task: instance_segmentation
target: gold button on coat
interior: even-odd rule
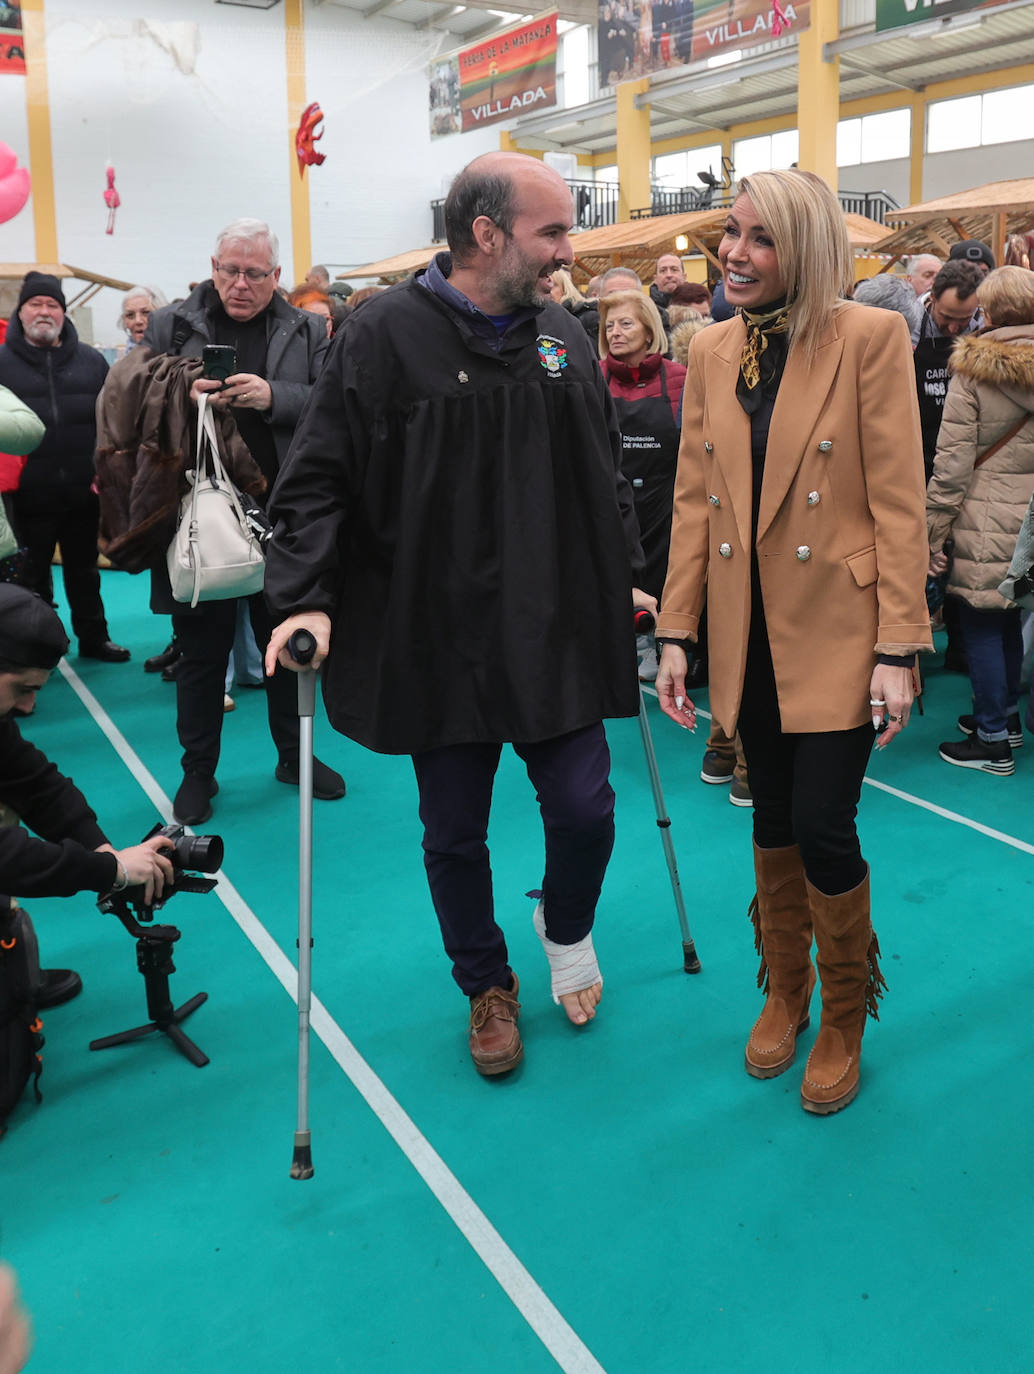
[[[730,558],[732,555],[732,547],[728,542],[724,542],[719,545],[719,554],[724,558]]]
[[[811,556],[811,552],[810,547],[803,545],[797,548],[796,552],[796,556],[799,561],[804,562],[809,560]]]

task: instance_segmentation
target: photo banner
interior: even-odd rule
[[[1002,0],[876,0],[876,31],[882,31],[988,8],[1002,3]]]
[[[0,74],[25,75],[24,39],[22,29],[21,5],[0,0]]]
[[[796,36],[810,25],[810,0],[623,0],[598,0],[598,53],[601,86],[614,84],[785,37]]]
[[[521,114],[540,111],[556,105],[557,12],[553,10],[433,62],[429,70],[430,94],[430,130],[432,138],[478,129],[510,120]]]

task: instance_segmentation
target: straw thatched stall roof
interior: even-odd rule
[[[84,284],[82,288],[68,298],[69,307],[84,305],[104,287],[127,291],[135,284],[84,269],[63,264],[23,262],[0,263],[0,282],[19,282],[31,271],[37,271],[64,280],[73,279]]]
[[[875,251],[897,257],[926,252],[945,258],[954,243],[963,239],[978,239],[990,247],[998,263],[1004,260],[1005,240],[1009,234],[1031,232],[1034,228],[1034,177],[990,183],[926,202],[887,212],[887,222],[894,230],[875,246]]]
[[[657,258],[664,253],[698,251],[706,257],[714,269],[718,270],[717,249],[728,213],[727,207],[713,207],[707,210],[629,220],[572,235],[575,258],[575,276],[591,277],[616,266],[631,266],[644,281],[653,278]],[[852,247],[860,251],[870,251],[886,234],[886,226],[860,215],[848,213],[845,218]],[[680,235],[688,241],[688,249],[680,250],[675,244]]]
[[[338,274],[338,280],[350,280],[356,278],[377,278],[387,284],[392,284],[429,265],[436,253],[445,246],[438,244],[426,248],[416,249]]]

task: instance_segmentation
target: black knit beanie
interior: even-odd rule
[[[26,274],[22,284],[18,300],[18,310],[27,300],[40,296],[50,297],[58,303],[64,311],[68,308],[60,282],[57,277],[33,270]]]

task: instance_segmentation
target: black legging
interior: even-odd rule
[[[747,763],[754,808],[754,840],[760,848],[780,848],[797,843],[810,884],[829,896],[851,891],[865,878],[866,866],[861,854],[855,823],[862,782],[876,735],[870,722],[847,731],[783,734],[772,661],[763,613],[756,613],[751,622],[743,695],[738,728]]]

